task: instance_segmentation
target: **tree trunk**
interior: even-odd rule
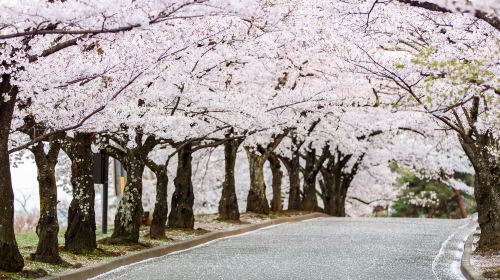
[[[21,271],[24,266],[24,260],[20,253],[15,239],[14,228],[14,197],[11,178],[8,148],[8,141],[17,92],[17,88],[10,85],[10,74],[2,74],[0,84],[0,111],[0,210],[0,270],[12,272]]]
[[[300,149],[304,142],[298,140],[296,131],[294,129],[291,134],[291,140],[292,144],[291,148],[292,152],[292,155],[290,159],[283,157],[279,157],[285,166],[289,177],[289,182],[290,186],[289,191],[288,210],[300,210],[301,208],[300,178]],[[313,130],[317,123],[316,121],[314,125],[312,128]]]
[[[496,163],[496,166],[488,166],[484,164],[484,169],[476,173],[475,188],[475,196],[477,204],[479,218],[478,221],[481,228],[481,234],[479,242],[479,249],[491,249],[500,250],[500,164]]]
[[[322,173],[324,187],[322,187],[323,191],[323,195],[324,209],[325,213],[332,216],[341,217],[345,217],[345,203],[348,187],[343,181],[341,177],[342,177],[340,170],[330,170]]]
[[[304,182],[303,186],[304,190],[304,198],[302,202],[302,210],[309,211],[316,211],[319,209],[317,200],[316,189],[316,177],[317,173],[314,171],[315,167],[316,158],[316,154],[314,149],[310,149],[312,150],[306,152],[306,165],[304,171],[304,176],[303,178]]]
[[[346,215],[345,208],[345,204],[348,190],[354,177],[357,173],[358,169],[364,158],[364,154],[360,155],[356,160],[350,170],[346,170],[346,166],[353,155],[351,154],[345,155],[338,151],[337,150],[336,155],[328,152],[329,159],[325,167],[321,169],[322,176],[324,181],[322,185],[321,184],[323,195],[324,209],[325,213],[332,216],[343,217]]]
[[[173,194],[171,203],[172,207],[168,220],[168,227],[177,228],[183,228],[192,229],[194,226],[194,215],[193,211],[194,197],[192,181],[192,144],[185,144],[178,152],[178,163],[176,176],[174,180],[175,190]]]
[[[93,136],[88,133],[76,133],[73,139],[67,137],[64,142],[63,149],[71,160],[71,182],[73,189],[73,197],[68,210],[68,227],[65,233],[65,249],[74,253],[78,254],[90,252],[97,248],[96,237],[96,227],[94,206],[95,204],[95,194],[93,176],[93,154],[91,147]]]
[[[155,172],[157,180],[156,191],[156,199],[152,222],[150,228],[150,238],[158,238],[160,239],[165,237],[165,230],[168,213],[168,179],[167,168],[163,165],[159,165],[157,170]]]
[[[57,158],[60,148],[60,144],[52,144],[49,153],[56,149],[52,156],[47,155],[44,151],[44,146],[43,142],[39,142],[32,149],[35,159],[38,174],[37,178],[39,186],[40,206],[40,217],[36,228],[36,232],[39,239],[36,251],[31,257],[35,260],[50,263],[60,263],[62,260],[59,255],[58,245],[58,238],[59,226],[57,216],[57,188],[55,176],[55,166],[57,162]]]
[[[268,201],[266,197],[263,167],[266,160],[266,155],[260,155],[256,153],[251,151],[249,147],[245,147],[247,155],[249,161],[250,179],[250,189],[247,198],[247,211],[262,214],[269,214],[270,210]]]
[[[109,243],[137,243],[139,240],[139,232],[143,214],[142,201],[142,176],[144,171],[145,165],[142,159],[141,160],[142,155],[136,155],[136,153],[129,151],[130,156],[125,160],[124,165],[127,175],[127,182],[125,186],[123,195],[120,201],[114,222],[114,230]]]
[[[482,135],[473,143],[460,139],[462,146],[468,157],[471,161],[475,171],[475,178],[474,193],[478,211],[478,222],[481,229],[481,233],[478,248],[480,251],[493,249],[500,250],[500,164],[498,158],[491,154],[489,150],[488,144],[496,141],[489,135]]]
[[[465,207],[464,202],[462,198],[461,191],[457,189],[453,189],[455,193],[455,199],[460,210],[461,216],[463,218],[467,218],[467,212]]]
[[[272,171],[272,184],[273,196],[271,202],[271,211],[277,212],[283,210],[282,204],[281,189],[283,173],[281,170],[281,165],[279,160],[277,156],[273,154],[271,154],[268,159],[270,163],[271,173]]]
[[[288,210],[300,210],[301,206],[300,187],[300,158],[298,154],[296,155],[294,154],[290,162],[290,168],[288,168],[289,179],[290,183],[290,191],[288,205]]]
[[[240,140],[231,140],[226,142],[224,147],[225,163],[225,176],[224,181],[222,185],[222,193],[218,208],[219,214],[219,218],[224,220],[228,220],[239,221],[240,216],[238,204],[235,187],[235,177],[234,173],[238,149],[241,142]]]

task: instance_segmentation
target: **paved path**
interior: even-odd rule
[[[135,279],[139,280],[154,279],[226,279],[230,280],[249,279],[418,279],[461,279],[457,267],[449,268],[454,258],[460,259],[460,244],[451,242],[470,228],[465,220],[411,219],[385,218],[322,218],[303,222],[279,225],[239,236],[218,240],[202,246],[115,270],[95,279]]]

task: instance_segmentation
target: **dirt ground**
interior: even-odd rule
[[[475,233],[473,239],[473,250],[474,252],[471,257],[471,264],[475,270],[480,272],[486,279],[500,279],[500,251],[492,251],[483,253],[479,253],[475,252],[476,247],[479,240],[479,234]]]

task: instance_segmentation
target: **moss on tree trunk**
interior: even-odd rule
[[[40,206],[40,217],[36,228],[36,232],[39,239],[36,251],[31,257],[35,260],[50,263],[60,263],[62,260],[59,255],[58,245],[58,238],[59,226],[57,216],[57,188],[55,176],[55,167],[57,162],[57,158],[60,150],[60,143],[52,143],[49,151],[46,155],[44,151],[44,144],[40,142],[32,148],[35,159],[38,174],[37,178],[39,186]]]
[[[183,145],[183,147],[179,149],[178,154],[177,174],[174,180],[175,190],[173,194],[171,203],[172,207],[168,219],[168,227],[175,228],[183,228],[192,229],[194,226],[194,215],[193,211],[194,197],[192,182],[192,144],[188,143]]]
[[[120,243],[124,244],[129,243],[138,243],[139,239],[139,232],[143,214],[142,199],[142,177],[145,166],[144,162],[139,155],[135,156],[131,151],[130,155],[127,159],[124,164],[127,174],[127,180],[122,197],[119,203],[117,212],[115,216],[113,233],[109,241],[111,243]]]
[[[65,249],[78,254],[90,252],[97,248],[96,237],[96,227],[94,205],[95,207],[95,194],[93,176],[93,155],[91,147],[93,135],[89,133],[76,133],[74,138],[65,137],[63,148],[66,153],[71,160],[71,182],[73,189],[73,197],[68,210],[68,226],[65,233]]]
[[[269,214],[270,210],[269,203],[266,197],[265,189],[264,174],[263,169],[267,156],[254,151],[247,147],[245,147],[249,163],[250,179],[250,187],[247,199],[247,206],[246,210],[252,212],[263,214]]]

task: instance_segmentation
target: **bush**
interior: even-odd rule
[[[407,217],[452,218],[462,218],[461,211],[458,202],[460,198],[463,202],[467,213],[472,213],[476,211],[475,203],[472,196],[462,191],[460,192],[461,196],[458,198],[455,190],[443,182],[439,180],[420,177],[416,174],[410,171],[397,167],[394,169],[400,175],[396,182],[401,186],[401,192],[394,203],[391,207],[390,216],[395,217]],[[473,182],[473,176],[469,174],[460,174],[456,173],[453,177],[461,180],[470,186]]]

